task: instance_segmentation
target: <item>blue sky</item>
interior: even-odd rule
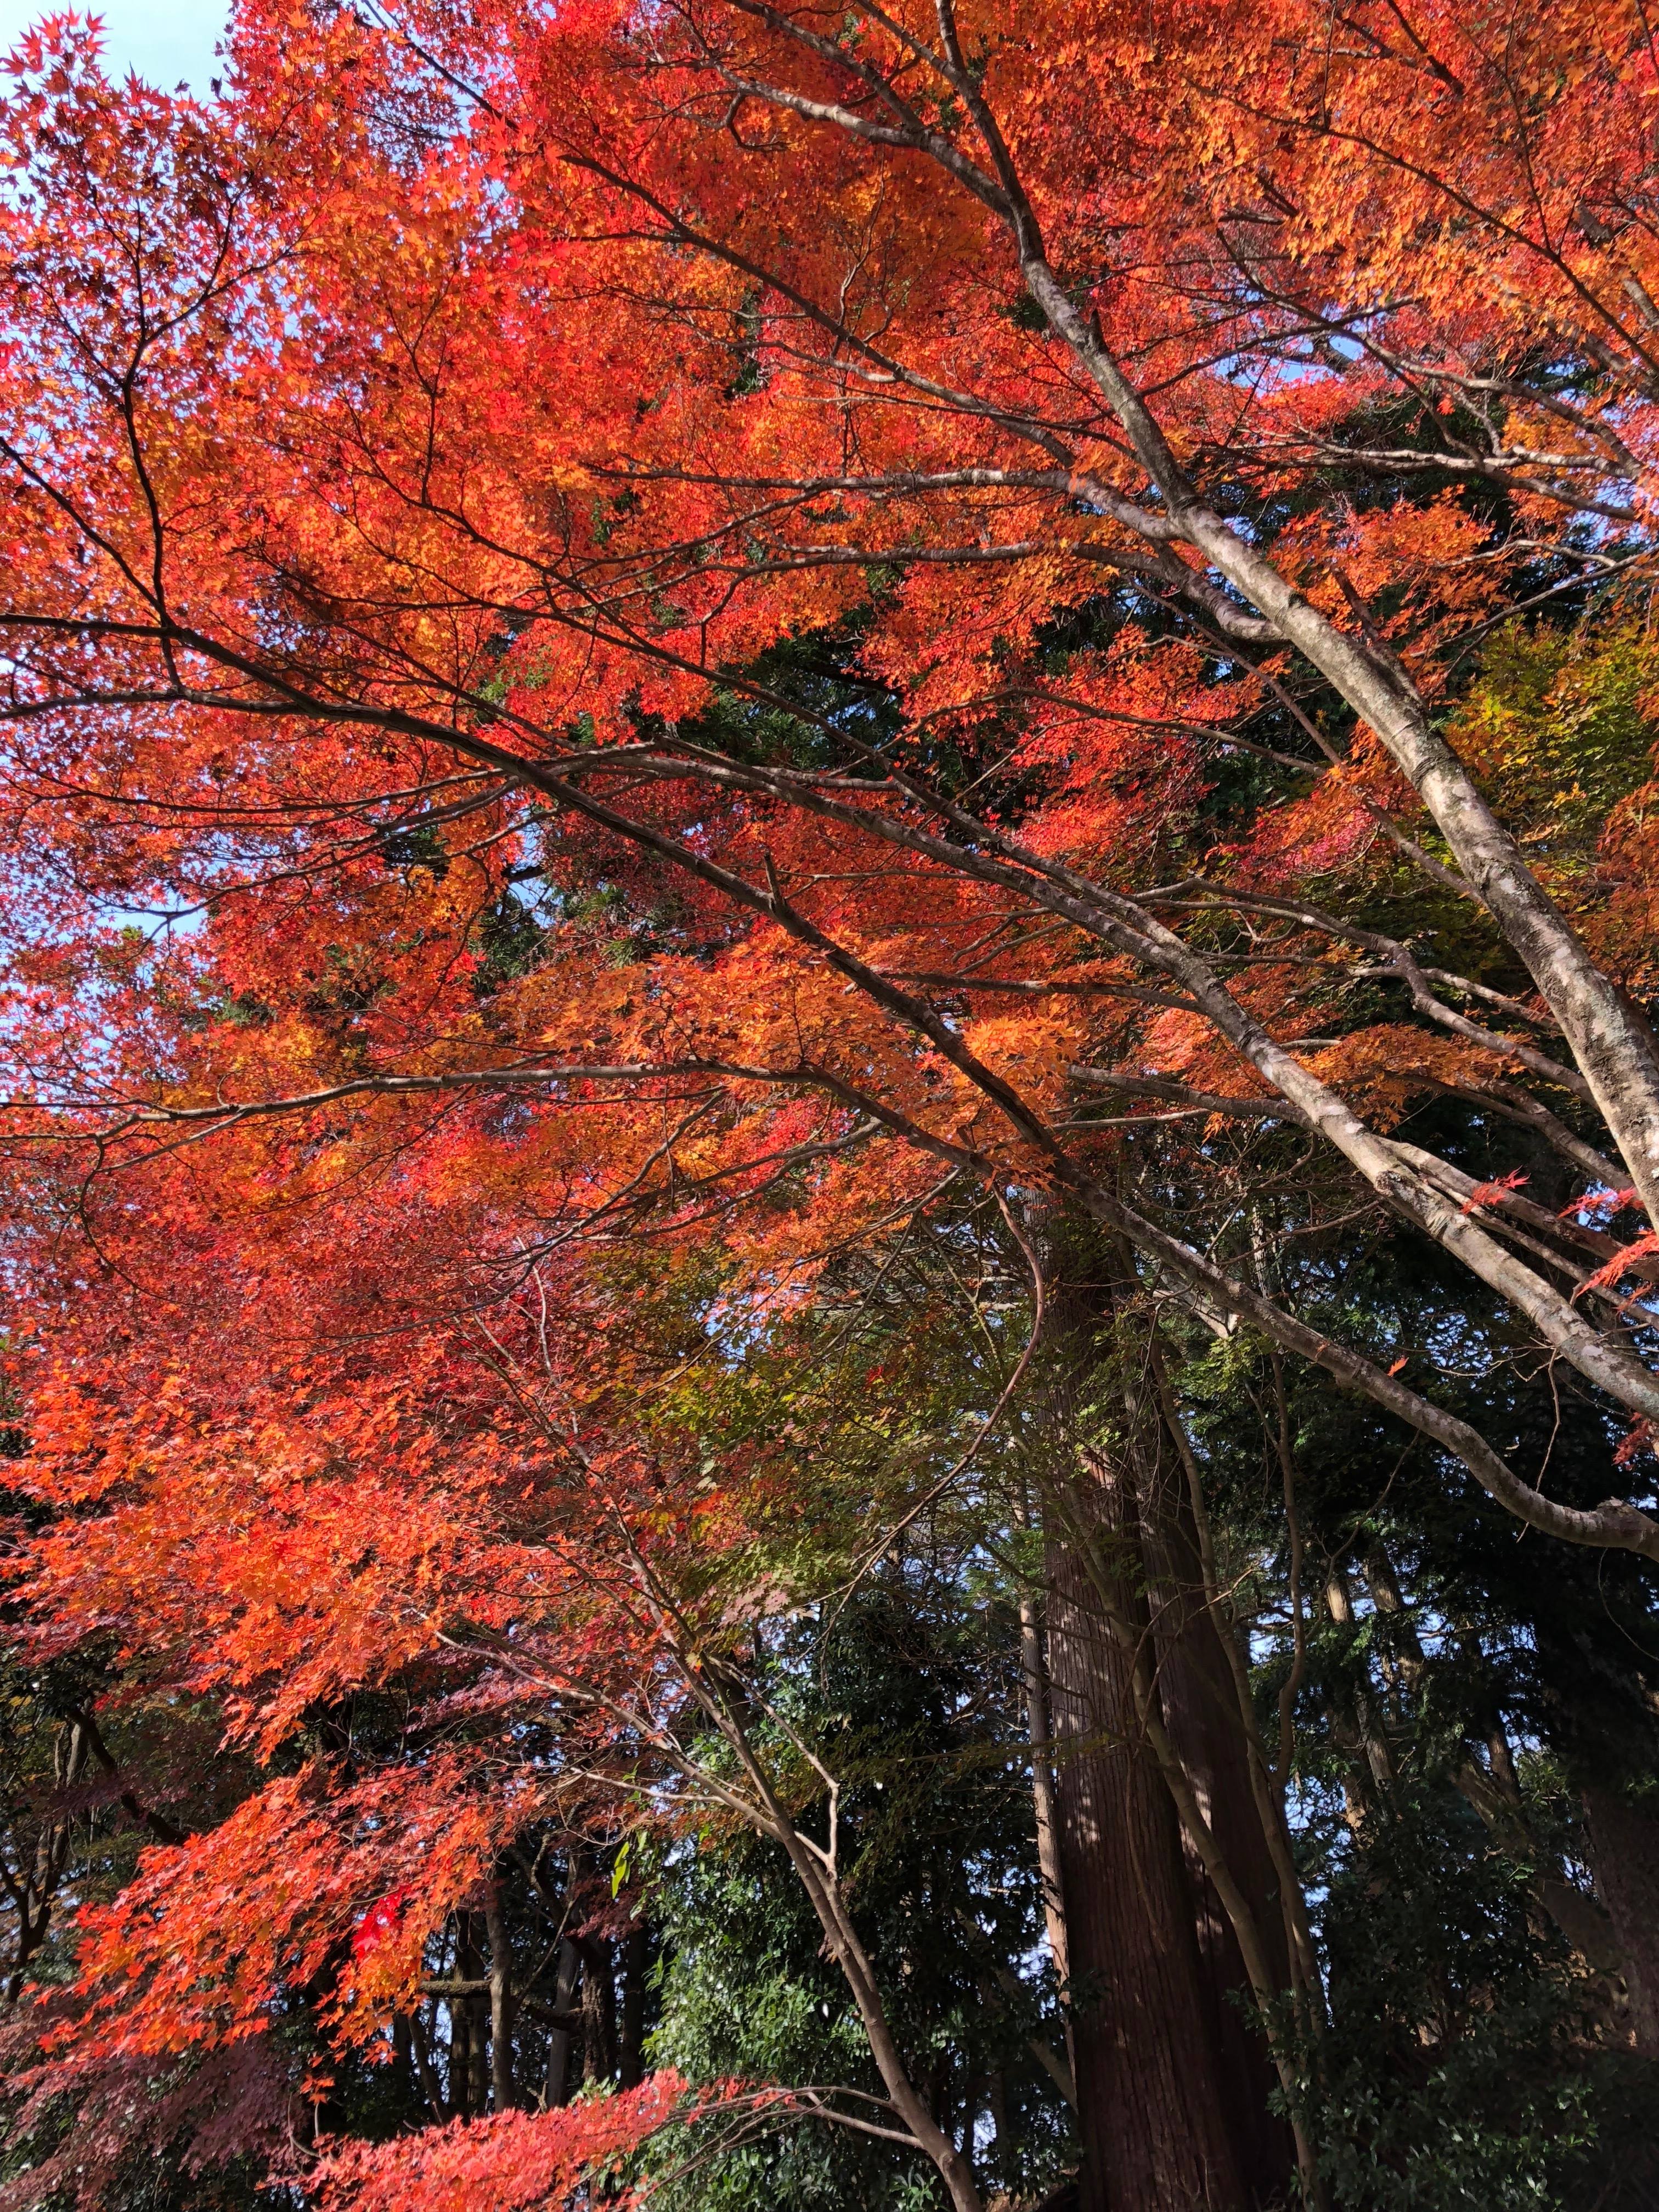
[[[146,80],[169,89],[182,80],[204,94],[213,70],[213,51],[228,12],[229,0],[0,0],[0,52],[4,52],[30,24],[48,12],[64,12],[73,4],[77,13],[99,15],[104,22],[106,66],[111,75],[122,78],[132,69]]]

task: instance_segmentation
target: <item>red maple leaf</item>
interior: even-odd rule
[[[1475,1184],[1460,1208],[1462,1213],[1468,1215],[1478,1209],[1501,1203],[1504,1198],[1520,1189],[1530,1178],[1521,1170],[1512,1170],[1504,1177]]]
[[[410,1885],[399,1884],[368,1908],[355,1927],[351,1940],[354,1957],[360,1960],[398,1933],[413,1893]]]

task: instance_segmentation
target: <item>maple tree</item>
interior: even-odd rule
[[[633,1826],[748,1828],[781,1851],[848,1986],[880,2091],[726,2084],[697,2130],[861,2126],[922,2153],[961,2212],[982,2202],[971,2113],[944,2125],[861,1933],[838,1824],[856,1790],[801,1711],[785,1623],[853,1599],[915,1528],[959,1510],[1011,1571],[1036,1779],[1033,1848],[1067,2014],[1086,2203],[1321,2201],[1330,1999],[1295,1831],[1298,1709],[1311,1666],[1295,1394],[1364,1407],[1369,1452],[1420,1451],[1444,1487],[1650,1588],[1659,1071],[1651,991],[1652,47],[1631,5],[1074,9],[590,4],[556,9],[241,7],[211,104],[106,82],[85,24],[58,18],[15,57],[4,226],[6,1164],[21,1449],[19,1599],[52,1658],[112,1645],[112,1711],[200,1699],[258,1780],[198,1821],[125,1792],[159,1848],[81,1918],[77,1990],[47,2040],[39,2092],[268,2039],[274,1990],[302,1991],[317,2049],[246,2134],[266,2157],[310,2156],[331,2067],[386,2041],[443,2136],[325,2157],[322,2187],[380,2205],[451,2189],[544,2197],[689,2108],[603,2011],[638,1927],[621,1850]],[[1006,1272],[982,1374],[916,1444],[923,1322],[841,1397],[760,1388],[765,1362],[825,1363],[813,1317],[842,1292],[867,1317],[890,1266],[938,1290],[952,1239]],[[1287,1668],[1266,1708],[1186,1391],[1198,1330],[1254,1363],[1285,1540]],[[1452,1288],[1415,1338],[1334,1298],[1320,1270],[1354,1224],[1403,1236]],[[1610,1946],[1650,2044],[1651,1837],[1622,1797],[1629,1835],[1594,1935],[1556,1881],[1566,1942]],[[1566,1484],[1462,1366],[1542,1369],[1583,1447]],[[1508,1849],[1520,1817],[1491,1747],[1458,1785]],[[118,1765],[86,1701],[65,1715],[63,1787]],[[571,2119],[567,2069],[577,2031],[619,2097]],[[19,1923],[44,1941],[67,1846],[53,1827]],[[352,1701],[391,1698],[417,1717],[360,1753]],[[533,2119],[514,2037],[536,2022],[549,2069]]]

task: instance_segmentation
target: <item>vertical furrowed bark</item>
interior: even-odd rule
[[[1249,1784],[1260,1824],[1251,1833],[1265,1842],[1279,1902],[1285,1949],[1271,1954],[1285,1958],[1291,1968],[1291,1986],[1297,1994],[1302,2027],[1311,2043],[1323,2033],[1325,2006],[1319,1963],[1295,1856],[1285,1793],[1287,1773],[1270,1762],[1257,1718],[1246,1652],[1221,1582],[1200,1467],[1169,1384],[1157,1333],[1147,1339],[1147,1362],[1161,1431],[1161,1447],[1170,1446],[1183,1478],[1188,1510],[1178,1523],[1190,1573],[1195,1565],[1218,1652],[1232,1687],[1231,1720],[1245,1750]]]
[[[1272,1979],[1285,1992],[1293,1989],[1289,1917],[1251,1767],[1252,1757],[1222,1636],[1206,1594],[1184,1484],[1154,1447],[1144,1492],[1143,1516],[1150,1579],[1157,1604],[1154,1639],[1163,1707],[1170,1734],[1192,1779],[1204,1817],[1222,1841],[1230,1865],[1256,1917]],[[1237,1932],[1191,1839],[1182,1837],[1195,1906],[1200,1960],[1235,2142],[1253,2196],[1265,2202],[1287,2181],[1292,2153],[1287,2131],[1269,2109],[1275,2073],[1270,2045],[1255,2011]],[[1161,1443],[1161,1420],[1152,1433]]]
[[[1266,2025],[1289,1988],[1286,1922],[1241,1702],[1253,1723],[1248,1680],[1238,1689],[1220,1635],[1181,1459],[1164,1432],[1155,1346],[1134,1343],[1113,1290],[1066,1281],[1046,1302],[1056,1363],[1048,1390],[1048,1666],[1079,2112],[1097,2203],[1267,2203],[1280,2197],[1291,2170],[1290,2143],[1269,2110],[1277,2052],[1269,2049]],[[1129,1253],[1093,1246],[1089,1272],[1127,1285],[1135,1279]],[[1125,2010],[1147,1986],[1146,1952],[1157,1960],[1160,1996],[1128,2031]],[[1098,1900],[1103,1882],[1121,1885],[1125,1900],[1102,1927]],[[1094,1421],[1123,1431],[1107,1453],[1087,1442]]]
[[[1242,2212],[1249,2197],[1227,2122],[1231,2100],[1224,2096],[1180,1833],[1170,1796],[1137,1737],[1130,1662],[1104,1622],[1075,1536],[1056,1534],[1050,1547],[1048,1632],[1062,1876],[1066,1898],[1079,2118],[1085,2151],[1080,2190],[1083,2212],[1156,2212],[1187,2204]],[[1124,1604],[1136,1605],[1135,1529],[1121,1486],[1107,1483],[1085,1501],[1099,1534],[1121,1556]]]

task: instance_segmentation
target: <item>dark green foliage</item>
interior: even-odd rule
[[[1333,2011],[1322,2151],[1337,2204],[1367,2212],[1545,2212],[1545,2208],[1644,2206],[1659,2179],[1641,2120],[1653,2070],[1599,2040],[1598,1993],[1558,1937],[1540,1929],[1522,1867],[1496,1850],[1475,1816],[1449,1790],[1416,1787],[1399,1792],[1330,1883],[1322,1917]]]
[[[532,971],[543,958],[548,932],[529,904],[509,888],[479,918],[473,933],[479,960],[473,983],[479,996],[487,996],[505,982]]]
[[[814,1625],[785,1638],[775,1656],[780,1701],[852,1780],[840,1808],[841,1847],[860,1935],[881,1975],[898,2041],[943,2125],[958,2131],[972,2100],[977,2161],[987,2191],[1039,2191],[1063,2167],[1069,2143],[1063,2103],[1030,2047],[1033,2039],[1064,2049],[1051,1981],[1035,1964],[1042,1929],[1026,1763],[1011,1680],[1012,1625],[1005,1614],[975,1610],[917,1564],[885,1573],[842,1618],[826,1647]],[[670,1853],[655,1897],[667,1948],[653,2056],[702,2080],[736,2075],[801,2087],[843,2085],[875,2095],[882,2091],[841,1973],[821,1956],[822,1933],[774,1844],[711,1832]],[[678,2185],[678,2201],[714,2212],[814,2212],[819,2206],[900,2212],[942,2202],[932,2168],[851,2132],[806,2120],[699,2169]],[[797,1810],[808,1832],[824,1835],[828,1809],[821,1798]],[[870,2116],[875,2108],[842,2099],[842,2109]]]
[[[442,881],[451,864],[441,837],[434,825],[417,822],[386,833],[380,842],[380,856],[388,871],[404,872],[418,866],[426,869],[435,881]]]
[[[1338,2205],[1368,2212],[1462,2212],[1462,2208],[1644,2208],[1659,2200],[1650,2140],[1656,2069],[1634,2057],[1620,1988],[1576,1958],[1543,1901],[1546,1875],[1588,1897],[1592,1873],[1581,1802],[1587,1786],[1637,1783],[1659,1771],[1656,1575],[1637,1559],[1541,1544],[1428,1444],[1291,1361],[1284,1369],[1304,1564],[1307,1659],[1297,1698],[1293,1820],[1328,1975],[1331,2014],[1322,2148]],[[1395,1360],[1556,1496],[1590,1504],[1605,1494],[1618,1426],[1588,1391],[1524,1353],[1503,1310],[1477,1298],[1409,1229],[1382,1224],[1287,1260],[1303,1311],[1387,1365]],[[1252,1639],[1263,1722],[1272,1729],[1291,1665],[1286,1526],[1270,1361],[1259,1346],[1200,1346],[1183,1376],[1224,1543],[1237,1572],[1255,1577]],[[1514,1164],[1514,1134],[1468,1124],[1425,1137],[1484,1176]],[[1459,1776],[1500,1805],[1495,1826],[1480,1818]]]

